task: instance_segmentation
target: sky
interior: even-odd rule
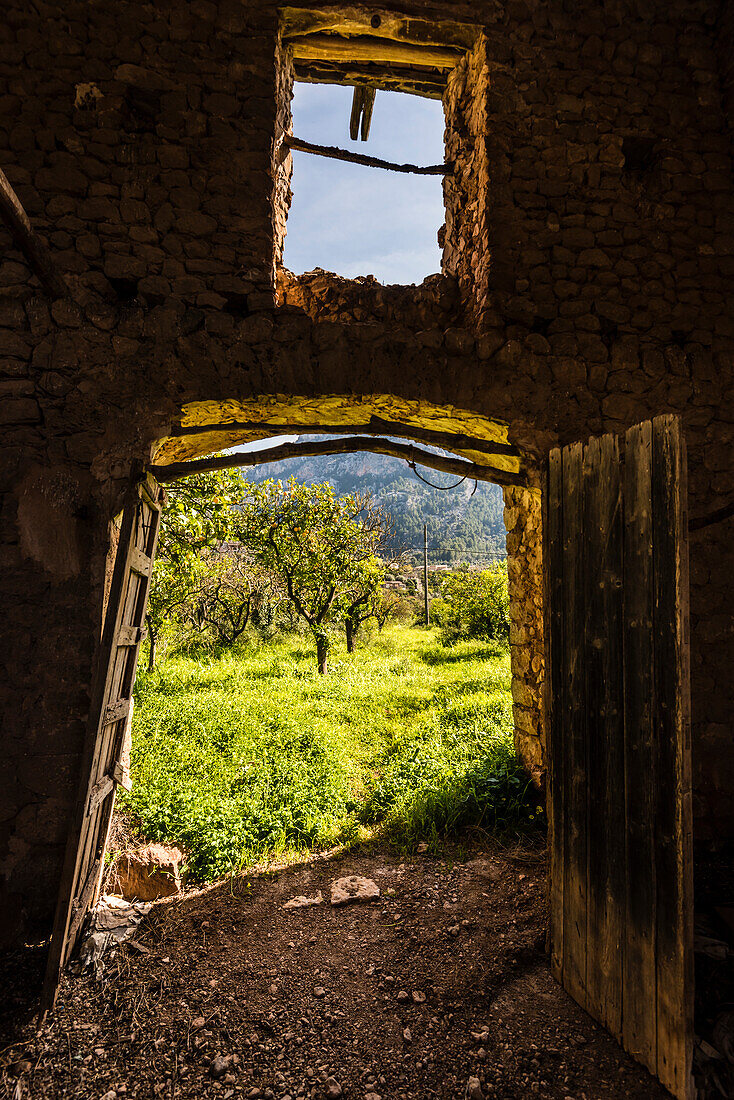
[[[293,201],[288,220],[284,264],[297,275],[320,267],[348,278],[372,274],[382,283],[417,283],[440,270],[440,251],[435,237],[444,220],[442,177],[407,175],[331,160],[294,150]],[[442,102],[400,93],[377,91],[369,140],[352,142],[348,130],[354,89],[342,86],[295,83],[293,133],[299,138],[323,145],[334,145],[401,163],[435,164],[444,162],[444,122]]]
[[[442,177],[419,177],[359,166],[294,151],[293,203],[289,214],[284,263],[295,275],[320,267],[348,278],[371,274],[383,283],[413,284],[440,270],[441,256],[436,235],[444,220]],[[338,146],[401,163],[436,164],[444,161],[444,116],[441,102],[405,94],[377,91],[369,140],[352,142],[348,133],[353,93],[350,87],[296,83],[293,103],[294,135],[318,144]],[[282,436],[240,445],[235,450],[255,451],[296,440],[297,436]]]

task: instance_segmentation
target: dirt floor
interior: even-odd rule
[[[239,880],[157,904],[135,936],[140,947],[124,944],[107,958],[99,981],[90,973],[65,978],[53,1019],[39,1033],[28,1014],[33,991],[25,968],[7,976],[4,1014],[0,1019],[0,1098],[81,1097],[109,1100],[186,1097],[377,1100],[483,1097],[517,1100],[534,1097],[562,1100],[661,1100],[668,1095],[566,996],[550,975],[545,954],[544,865],[537,856],[481,850],[454,860],[420,855],[407,863],[387,854],[347,855]],[[329,900],[332,880],[352,872],[375,880],[382,894],[376,901],[333,908]],[[316,907],[286,910],[282,904],[295,895],[313,896],[322,891],[325,901]]]

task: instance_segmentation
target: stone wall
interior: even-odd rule
[[[540,787],[544,784],[546,761],[544,698],[544,618],[542,542],[542,515],[540,493],[518,488],[506,488],[504,492],[506,537],[510,607],[510,647],[515,745],[535,784]]]
[[[486,40],[481,34],[475,46],[449,75],[444,101],[446,120],[446,158],[453,170],[444,180],[446,222],[443,232],[443,271],[457,279],[476,328],[480,325],[480,319],[489,306],[488,300],[491,259],[489,255],[488,214],[490,171],[488,152],[489,137],[487,108],[489,75]]]
[[[391,288],[319,274],[305,279],[275,278],[288,199],[288,161],[275,157],[281,130],[288,125],[289,61],[277,39],[275,7],[263,0],[118,1],[7,0],[0,32],[0,163],[69,282],[70,299],[50,303],[4,231],[0,229],[0,492],[0,602],[4,609],[0,678],[4,768],[0,774],[0,911],[8,940],[25,928],[47,931],[84,731],[95,640],[99,636],[109,520],[119,508],[130,470],[145,463],[188,408],[234,410],[272,395],[314,407],[325,397],[360,407],[391,399],[411,423],[427,408],[491,431],[519,447],[530,486],[537,488],[539,464],[549,447],[624,427],[664,411],[682,416],[690,450],[690,514],[706,513],[734,498],[734,308],[734,213],[728,99],[732,74],[717,54],[720,6],[708,0],[607,0],[580,6],[563,0],[464,3],[406,0],[407,11],[476,22],[482,45],[448,89],[446,147],[464,157],[447,221],[447,271],[417,288]],[[696,820],[699,837],[734,834],[732,520],[691,537],[692,697]],[[513,493],[507,499],[513,592],[513,638],[539,628],[531,579],[540,554],[530,501]],[[538,760],[532,685],[543,669],[515,642],[516,707]],[[469,167],[487,156],[487,188],[473,192]],[[198,449],[213,449],[216,440],[201,436]]]

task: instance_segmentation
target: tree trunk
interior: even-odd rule
[[[316,638],[318,670],[320,674],[326,674],[328,670],[327,667],[327,662],[329,645],[327,637],[319,636]]]
[[[148,672],[152,672],[155,665],[157,642],[156,636],[153,630],[150,618],[146,615],[146,621],[148,629],[149,644],[148,667]]]
[[[355,648],[356,626],[349,617],[345,621],[346,638],[347,652],[351,654],[354,652]]]

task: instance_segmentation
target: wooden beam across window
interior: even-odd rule
[[[421,166],[409,163],[400,164],[330,146],[323,146],[308,142],[291,135],[283,135],[281,148],[301,151],[332,159],[344,161],[370,167],[384,169],[406,174],[431,175],[448,175],[452,170],[452,165],[447,163],[441,165]]]

